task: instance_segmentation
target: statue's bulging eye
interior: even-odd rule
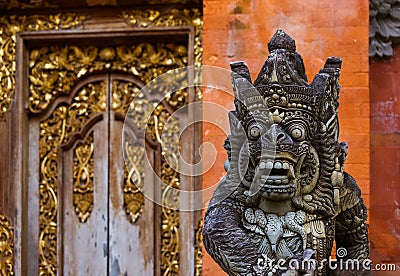
[[[249,138],[254,139],[258,139],[260,137],[262,129],[262,127],[258,125],[251,125],[249,128],[248,132]]]
[[[297,139],[301,138],[303,134],[301,129],[297,128],[296,128],[292,130],[292,137],[296,139]]]
[[[303,127],[301,126],[296,126],[292,128],[291,127],[290,133],[292,137],[293,138],[297,140],[304,140],[305,138],[305,131]]]

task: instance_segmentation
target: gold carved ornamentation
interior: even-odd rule
[[[12,229],[8,220],[5,216],[0,213],[0,275],[14,275],[13,271],[14,257],[14,252],[13,248],[14,240],[14,234]]]
[[[124,205],[126,213],[132,223],[136,222],[143,210],[144,200],[144,196],[140,189],[143,188],[144,171],[143,156],[145,150],[142,146],[138,145],[131,145],[128,141],[125,145],[125,149],[127,160],[124,161],[129,163],[124,170],[124,185],[123,189],[124,193]],[[127,167],[132,169],[128,172]]]
[[[168,163],[162,156],[161,161],[161,179],[163,184],[162,187],[162,204],[161,212],[162,210],[161,241],[161,272],[163,276],[175,275],[179,275],[179,212],[178,210],[166,207],[168,206],[177,208],[179,205],[177,190],[180,188],[179,175]]]
[[[16,55],[16,37],[17,33],[24,31],[52,30],[65,29],[69,29],[77,27],[87,18],[82,15],[78,15],[71,13],[59,13],[61,14],[49,15],[34,15],[26,16],[6,15],[0,17],[0,119],[9,110],[11,102],[15,92]]]
[[[162,149],[161,156],[162,205],[161,210],[161,218],[162,222],[161,229],[161,271],[162,275],[179,275],[179,210],[179,196],[178,191],[180,187],[178,168],[178,158],[180,149],[179,142],[179,122],[169,114],[163,105],[158,105],[153,113],[153,120],[149,120],[146,133],[154,140],[158,141],[161,145]]]
[[[123,17],[127,19],[129,23],[136,27],[148,28],[149,27],[166,27],[189,26],[194,27],[194,66],[202,66],[202,37],[203,23],[201,11],[197,9],[185,9],[181,10],[177,9],[171,9],[163,12],[156,10],[148,10],[144,11],[136,10],[123,13]],[[201,70],[197,70],[196,74],[194,77],[194,84],[201,84]],[[196,93],[198,100],[202,99],[202,90],[196,87]]]
[[[202,236],[202,232],[204,221],[203,219],[200,219],[197,230],[196,229],[195,242],[195,276],[201,276],[202,274],[202,261],[203,255],[202,251],[203,245]]]
[[[113,111],[126,115],[128,110],[131,105],[136,108],[135,111],[140,109],[145,103],[140,101],[145,98],[144,94],[140,90],[141,88],[134,83],[125,81],[117,80],[112,81],[112,96],[111,107]],[[139,117],[135,122],[140,124],[140,122],[145,123],[143,117],[142,120]],[[137,113],[133,112],[131,113]]]
[[[113,81],[113,99],[117,100],[115,105],[113,105],[113,110],[125,114],[130,103],[131,112],[127,114],[128,118],[134,122],[140,131],[144,131],[149,138],[160,144],[162,149],[161,156],[162,203],[161,212],[161,269],[162,275],[175,275],[179,274],[179,212],[177,211],[179,204],[177,191],[180,187],[178,168],[178,160],[180,148],[179,143],[179,121],[171,115],[163,105],[149,101],[136,85],[130,82],[118,81]],[[130,218],[131,222],[135,222],[141,214],[144,202],[143,193],[139,190],[143,188],[143,179],[144,175],[143,166],[143,160],[144,148],[139,145],[134,145],[127,143],[124,145],[128,164],[130,171],[125,168],[124,182],[124,199],[125,211]],[[187,93],[179,100],[170,104],[174,106],[180,106],[181,102],[186,102]],[[167,95],[167,102],[170,99]]]
[[[163,12],[156,10],[145,10],[147,11],[136,10],[128,12],[123,12],[123,17],[127,19],[129,23],[137,27],[149,28],[150,27],[165,27],[188,26],[193,26],[195,30],[195,42],[194,46],[195,50],[195,65],[201,65],[202,52],[201,41],[202,30],[203,24],[201,12],[197,9],[185,9],[183,10],[174,9]]]
[[[178,132],[174,127],[178,124],[168,123],[169,128],[164,129],[165,123],[169,117],[162,106],[158,106],[154,112],[154,120],[150,120],[146,129],[146,134],[150,136],[153,140],[157,140],[163,147],[161,162],[161,178],[163,183],[162,196],[161,257],[161,271],[163,275],[179,275],[179,213],[176,209],[167,207],[175,207],[179,206],[178,196],[176,190],[180,188],[179,177],[177,170],[177,158],[179,154],[179,136],[177,141],[171,143],[163,140],[174,140]],[[193,26],[195,30],[194,57],[194,66],[201,66],[202,56],[201,36],[202,32],[202,21],[201,14],[198,9],[180,11],[176,9],[164,13],[156,10],[150,10],[143,12],[137,11],[122,14],[131,24],[137,27],[166,26],[172,27],[177,26]],[[187,93],[183,89],[169,96],[171,97],[166,99],[172,106],[179,107],[179,104],[175,104],[173,99],[175,98],[177,103],[181,103],[187,100]],[[199,69],[194,77],[194,84],[201,84],[201,75]],[[201,89],[197,88],[196,93],[198,99],[202,99]],[[178,148],[167,150],[167,146],[174,145]],[[169,165],[174,163],[174,168]]]
[[[176,170],[178,170],[178,159],[180,150],[179,137],[179,121],[175,118],[170,115],[163,105],[158,105],[155,109],[153,113],[153,117],[148,122],[146,130],[146,134],[154,140],[160,143],[162,150],[161,154],[166,160],[170,166]]]
[[[73,203],[75,212],[79,218],[80,222],[86,222],[92,211],[93,207],[93,193],[94,187],[93,183],[94,177],[94,167],[93,153],[94,149],[93,140],[93,134],[92,132],[84,143],[80,143],[74,150],[73,165],[73,178],[74,182],[73,193]]]
[[[68,45],[69,49],[74,48],[73,53],[77,51],[89,54],[88,60],[82,54],[81,59],[85,60],[87,66],[94,64],[93,70],[113,69],[121,70],[122,66],[130,65],[121,60],[129,61],[133,64],[140,64],[140,74],[135,67],[127,67],[144,82],[173,68],[187,64],[187,59],[182,56],[173,58],[178,62],[171,62],[170,58],[174,53],[169,51],[165,44],[158,44],[154,46],[147,44],[139,44],[130,48],[126,46],[117,47],[115,51],[111,48],[85,49]],[[31,113],[33,105],[37,108],[37,112],[45,110],[54,98],[54,91],[63,87],[59,92],[69,91],[77,80],[75,74],[60,73],[57,69],[58,65],[46,65],[65,56],[61,51],[67,51],[65,47],[46,47],[39,49],[34,49],[31,53],[30,67],[31,65],[30,86],[31,95],[29,101]],[[40,247],[41,269],[46,272],[55,271],[56,263],[55,259],[56,231],[57,192],[56,177],[56,168],[50,166],[53,170],[53,174],[49,178],[53,184],[41,184],[41,197],[40,208],[43,212],[42,229],[40,237],[40,244],[44,246]],[[125,114],[129,104],[135,105],[134,120],[140,129],[145,129],[147,117],[154,104],[147,101],[135,84],[126,82],[113,83],[112,106],[113,111]],[[132,222],[140,214],[143,201],[140,197],[133,199],[132,194],[140,194],[129,183],[125,183],[125,205]],[[43,125],[41,132],[52,131],[59,131],[65,122],[61,123],[60,118],[65,118],[66,106],[63,111],[58,110],[54,111],[62,114],[52,119],[60,125],[53,130],[47,125]],[[42,163],[56,160],[56,149],[61,142],[51,148],[53,150],[47,150],[48,155],[55,158],[45,158],[41,157]],[[94,94],[87,94],[86,90],[78,94],[86,102],[81,102],[79,106],[84,106],[91,102]],[[97,101],[97,105],[91,105],[91,109],[95,108],[105,110],[106,106],[105,91],[103,96]],[[137,51],[135,55],[127,55],[117,63],[114,54],[128,51]],[[171,105],[177,105],[186,100],[186,94],[179,94],[182,99],[166,96],[167,100],[172,98]],[[93,58],[93,52],[98,53],[102,60],[113,60],[109,62],[97,63],[97,58]],[[182,54],[186,49],[183,45],[167,44],[171,47],[176,46]],[[91,113],[81,107],[80,115],[90,117]],[[49,169],[42,165],[41,174],[45,175]],[[76,130],[70,128],[62,135],[69,135]],[[82,70],[81,66],[79,78],[91,69]],[[43,143],[43,148],[50,146]],[[56,138],[52,143],[61,140]],[[75,60],[73,54],[70,61]],[[165,64],[165,66],[158,66],[157,64]],[[69,62],[64,61],[65,67]],[[40,99],[34,102],[33,98]],[[54,80],[49,76],[54,75]],[[59,76],[65,76],[64,80]],[[48,73],[43,74],[44,70]],[[74,81],[69,80],[71,77]],[[148,62],[151,58],[152,62]]]
[[[96,114],[106,110],[106,87],[105,82],[94,82],[86,85],[76,94],[70,105],[60,104],[47,119],[43,120],[40,124],[40,138],[39,142],[40,166],[40,184],[39,188],[40,198],[39,204],[40,208],[39,257],[39,265],[40,275],[52,275],[56,274],[57,260],[57,222],[58,202],[57,197],[58,175],[58,164],[57,159],[59,146],[64,143],[68,142],[72,135],[81,129],[88,120]]]
[[[152,140],[159,143],[162,149],[161,156],[161,176],[162,185],[161,192],[162,196],[161,219],[161,269],[162,275],[179,275],[179,212],[177,211],[179,204],[177,191],[180,187],[178,170],[179,144],[179,124],[178,120],[172,117],[163,105],[148,101],[141,91],[134,90],[130,93],[118,92],[117,95],[136,95],[131,103],[131,112],[127,113],[128,118],[136,124],[139,130],[144,131],[147,136]],[[130,173],[125,169],[124,201],[127,214],[130,216],[132,223],[136,220],[140,214],[144,199],[141,192],[143,175],[143,161],[144,147],[137,145],[124,144],[127,160],[125,161],[129,163]],[[134,89],[135,85],[131,83],[118,82],[113,84],[117,87],[123,88],[127,91]],[[186,101],[186,97],[182,100]]]
[[[123,189],[124,195],[124,205],[125,211],[131,223],[135,223],[143,211],[144,201],[144,196],[140,189],[143,188],[144,170],[143,158],[144,150],[143,146],[131,143],[126,141],[124,145],[126,156],[125,154],[127,164],[124,168],[124,185]],[[129,118],[135,122],[139,130],[144,130],[146,125],[146,119],[151,109],[151,105],[135,83],[118,80],[114,80],[112,84],[112,110],[121,114],[126,115],[130,105],[135,111],[128,113]],[[131,168],[128,172],[128,167]]]
[[[113,111],[121,113],[127,116],[127,120],[128,119],[134,122],[139,130],[144,131],[148,123],[148,119],[150,115],[150,113],[154,108],[154,103],[150,102],[142,92],[138,86],[131,82],[119,81],[113,81],[113,94],[112,96],[113,100],[112,105]],[[126,113],[129,107],[131,108],[130,112]]]
[[[112,47],[78,46],[61,46],[45,47],[32,50],[30,56],[30,81],[28,107],[30,112],[35,113],[40,113],[47,108],[56,96],[69,94],[77,80],[88,73],[105,70],[111,70],[127,72],[137,76],[145,83],[170,70],[187,65],[187,49],[185,45],[170,43],[159,43],[155,44],[143,43],[133,45],[124,45],[113,48]]]
[[[26,3],[26,1],[20,0],[2,0],[1,4],[0,5],[0,9],[5,9],[9,10],[14,9],[22,9],[41,8],[57,8],[57,5],[51,4],[46,1],[43,0],[30,3]]]

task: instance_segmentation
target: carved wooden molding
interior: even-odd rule
[[[94,164],[93,153],[94,149],[93,136],[93,131],[85,141],[79,143],[74,150],[74,157],[73,161],[74,165],[73,174],[74,183],[73,192],[73,202],[76,215],[79,217],[80,222],[86,222],[91,213],[93,209],[93,198],[94,182],[93,184],[94,176]]]
[[[23,31],[54,30],[58,30],[75,28],[81,25],[86,18],[85,16],[71,13],[58,14],[46,16],[42,15],[33,15],[27,16],[23,15],[19,16],[13,15],[0,16],[0,31],[1,35],[0,40],[0,108],[0,120],[10,108],[11,102],[14,97],[15,89],[16,59],[16,55],[17,41],[16,37],[18,33]]]
[[[97,72],[104,70],[111,70],[127,72],[140,77],[143,82],[146,83],[169,70],[185,66],[187,50],[183,45],[159,43],[156,44],[144,43],[133,45],[123,45],[116,47],[94,47],[96,46],[83,47],[74,45],[61,47],[62,46],[44,47],[32,50],[30,56],[30,77],[28,108],[29,112],[35,114],[39,114],[48,108],[55,99],[61,95],[68,95],[78,79],[90,73]],[[125,98],[127,101],[125,108],[129,106],[129,98]]]
[[[375,0],[370,0],[370,16],[369,39],[369,58],[390,58],[393,54],[393,44],[397,43],[397,40],[400,39],[400,2],[388,0],[381,1]]]
[[[51,274],[56,272],[57,263],[57,217],[59,205],[58,200],[58,153],[59,146],[66,144],[72,138],[74,133],[79,132],[89,120],[97,114],[105,111],[106,95],[106,83],[102,80],[85,85],[77,91],[69,105],[61,104],[56,107],[48,117],[40,122],[40,138],[39,142],[40,146],[39,150],[40,154],[40,184],[39,191],[40,197],[39,201],[40,211],[39,220],[40,218],[39,251],[40,260],[39,267],[41,274]],[[77,214],[81,222],[85,222],[90,214],[90,191],[91,181],[88,184],[89,191],[83,189],[80,194],[78,187],[74,186],[74,206]],[[74,160],[74,182],[79,181],[82,175],[78,172],[82,164],[75,164]],[[77,204],[77,201],[83,201],[84,198],[89,204],[88,210]],[[79,198],[79,194],[84,197]],[[91,179],[89,172],[88,177]]]
[[[13,247],[14,239],[14,234],[9,222],[7,218],[0,213],[0,275],[14,275],[13,271],[14,259],[14,245]]]
[[[194,39],[191,43],[193,49],[189,49],[184,45],[171,43],[137,43],[134,48],[120,47],[114,45],[93,49],[89,47],[69,46],[64,47],[56,45],[50,47],[32,48],[29,60],[29,95],[27,112],[32,116],[48,117],[61,102],[68,98],[78,99],[80,94],[72,95],[74,89],[69,89],[79,81],[77,77],[81,77],[87,73],[110,69],[127,72],[140,76],[143,83],[171,69],[189,64],[201,65],[201,14],[196,10],[184,10],[181,15],[178,10],[173,10],[169,13],[153,10],[141,11],[145,14],[151,13],[157,15],[156,19],[152,17],[145,25],[146,16],[134,11],[123,13],[122,17],[128,24],[138,28],[145,29],[155,28],[160,33],[164,27],[173,27],[175,32],[194,32]],[[55,177],[48,178],[41,174],[41,207],[41,223],[39,242],[40,246],[39,251],[39,269],[44,274],[53,272],[57,270],[57,218],[57,185],[51,180]],[[162,218],[160,245],[161,256],[160,263],[160,269],[162,274],[166,275],[171,272],[179,273],[180,269],[179,248],[180,239],[179,212],[171,209],[163,208],[160,214]],[[180,188],[179,174],[169,168],[163,158],[161,177],[165,183],[169,183],[162,192],[163,198],[167,200],[174,197],[170,195],[172,187]],[[124,113],[130,102],[131,93],[125,95],[123,87],[117,85],[118,89],[114,92],[112,102],[112,110]],[[132,202],[131,197],[124,197],[127,212],[132,222],[139,217],[141,211],[143,198],[136,198],[137,202]],[[165,109],[156,110],[157,123],[150,123],[149,129],[153,140],[158,141],[156,133],[158,124],[163,124],[170,115]],[[170,107],[178,107],[187,100],[186,91],[179,91],[170,95],[164,95]],[[153,54],[157,59],[157,66],[153,66],[151,61],[143,60],[142,53]],[[64,92],[54,94],[52,89],[46,88],[46,84],[53,83],[55,87],[64,87],[58,92]],[[63,50],[67,60],[63,60],[62,66],[50,57],[63,57]],[[131,14],[137,15],[141,19],[139,27],[132,20]],[[166,139],[173,138],[176,129],[165,130],[173,136],[162,137]],[[41,125],[42,134],[52,128],[45,127],[42,120]],[[49,145],[42,143],[41,153],[48,153],[43,148]],[[71,58],[74,64],[73,68],[67,67]],[[127,189],[125,196],[132,194],[132,189]],[[120,57],[129,58],[133,59],[121,62]],[[143,61],[140,68],[135,62],[139,60]],[[60,107],[68,110],[71,105]],[[40,161],[45,162],[49,160],[42,157]],[[99,102],[93,106],[103,107]],[[30,37],[32,33],[26,33],[25,37]],[[95,62],[84,63],[88,59]],[[138,93],[128,89],[133,94]],[[84,218],[90,213],[84,213]],[[133,53],[134,49],[139,55]],[[169,142],[161,140],[164,144]],[[52,147],[51,152],[57,147]],[[164,158],[169,158],[168,153]],[[170,203],[166,206],[174,205]]]
[[[31,9],[38,8],[36,9],[42,8],[40,9],[47,8],[54,8],[58,7],[58,5],[52,4],[48,1],[42,0],[38,1],[34,1],[28,2],[30,1],[10,0],[3,0],[0,4],[0,9],[7,10],[20,9],[18,10],[25,9]]]
[[[202,275],[202,271],[203,247],[203,240],[202,233],[204,221],[203,219],[200,219],[198,224],[198,228],[196,229],[195,236],[195,276],[200,276]]]
[[[2,0],[0,4],[0,10],[23,10],[42,9],[60,8],[58,9],[67,8],[80,8],[94,6],[113,6],[111,7],[120,6],[125,6],[139,7],[145,5],[153,6],[158,5],[178,5],[188,7],[201,7],[203,1],[197,0],[152,0],[132,1],[128,4],[127,1],[119,0],[106,0],[98,1],[94,4],[85,3],[85,1],[67,1],[37,0],[33,1],[23,0]],[[56,4],[53,2],[57,2]]]

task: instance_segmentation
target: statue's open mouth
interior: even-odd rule
[[[318,177],[318,173],[315,166],[318,161],[310,151],[306,151],[300,155],[295,155],[287,152],[279,153],[274,158],[266,156],[263,156],[256,167],[255,174],[255,183],[261,193],[267,196],[278,200],[284,198],[293,197],[300,188],[304,192],[310,192],[316,183]]]
[[[268,150],[263,150],[264,154],[260,154],[259,159],[254,160],[257,165],[255,166],[252,192],[260,191],[266,197],[276,200],[280,200],[293,197],[297,193],[307,194],[311,192],[315,186],[319,176],[319,163],[318,156],[314,148],[307,143],[301,143],[297,148],[289,147],[284,150],[277,151],[275,155],[269,154]]]
[[[261,172],[264,171],[268,173],[269,170],[269,175],[261,174],[261,181],[266,185],[270,185],[274,186],[284,184],[288,184],[290,180],[295,178],[294,166],[291,162],[284,160],[277,160],[272,161],[264,161],[260,162],[259,168]]]
[[[296,184],[295,180],[296,170],[296,162],[298,158],[276,158],[275,159],[269,158],[262,158],[259,163],[256,169],[256,180],[260,188],[261,192],[273,193],[277,193],[294,194],[296,190]]]
[[[267,161],[262,161],[259,166],[261,174],[259,182],[261,188],[265,188],[267,192],[272,192],[272,191],[285,193],[289,192],[295,192],[295,187],[293,181],[295,178],[294,165],[290,162],[286,160],[269,160]]]

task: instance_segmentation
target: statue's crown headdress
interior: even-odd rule
[[[340,87],[338,81],[342,62],[340,58],[332,57],[328,58],[323,69],[315,76],[313,82],[309,84],[306,77],[304,64],[301,55],[296,52],[296,45],[294,40],[282,30],[278,30],[273,36],[268,44],[269,54],[254,84],[251,84],[251,78],[247,65],[243,62],[239,62],[231,63],[231,69],[233,73],[233,80],[236,103],[236,111],[239,119],[243,118],[247,113],[255,109],[263,108],[267,108],[272,111],[278,109],[278,110],[297,109],[310,114],[320,121],[326,122],[336,115],[338,106],[338,95]]]
[[[271,39],[269,43],[268,44],[268,49],[270,53],[274,50],[279,49],[284,49],[288,51],[295,52],[296,52],[296,47],[294,39],[292,38],[283,31],[282,30],[278,30]]]

